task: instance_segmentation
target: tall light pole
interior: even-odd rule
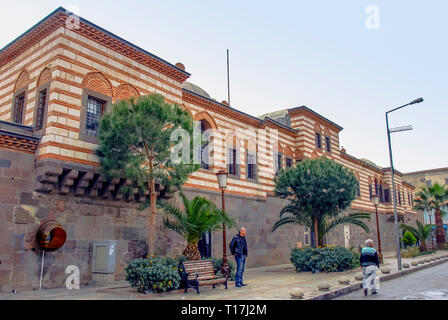
[[[228,173],[223,169],[222,169],[216,173],[218,181],[219,188],[221,189],[222,199],[222,209],[224,215],[225,213],[225,197],[224,195],[227,184],[227,177]],[[229,267],[227,259],[226,248],[227,243],[226,238],[226,227],[224,222],[223,225],[223,260],[222,267],[221,271],[223,275],[229,275]]]
[[[399,228],[398,224],[397,207],[396,193],[395,189],[393,159],[392,155],[391,140],[390,133],[408,130],[412,130],[411,126],[396,128],[391,130],[389,127],[388,114],[392,112],[413,104],[419,103],[423,102],[423,98],[419,98],[414,100],[406,104],[388,111],[385,113],[388,139],[389,151],[390,163],[391,169],[392,189],[393,197],[394,217],[395,229],[397,244],[397,254],[398,270],[402,270],[401,255],[400,247],[401,247],[400,243]]]
[[[379,203],[379,196],[380,195],[376,194],[372,196],[372,199],[375,207],[376,219],[377,230],[378,248],[378,255],[380,263],[383,263],[383,258],[381,244],[380,233],[378,215],[378,210],[377,210]]]

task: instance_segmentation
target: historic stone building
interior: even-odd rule
[[[404,174],[403,178],[410,183],[415,186],[417,190],[425,186],[430,187],[434,184],[437,183],[442,186],[444,185],[448,185],[448,168],[447,167],[443,168],[439,168],[410,172]],[[435,224],[434,210],[429,211],[425,209],[424,215],[424,219],[425,223],[430,224]],[[448,216],[444,216],[443,219],[445,235],[446,239],[448,239]],[[448,205],[445,205],[441,208],[445,211],[448,210]]]
[[[220,196],[215,173],[224,166],[230,172],[226,194],[227,212],[248,230],[249,255],[248,267],[288,263],[291,248],[310,243],[310,231],[303,227],[287,226],[274,233],[270,231],[285,201],[273,196],[274,176],[279,169],[292,166],[303,158],[325,156],[343,164],[354,172],[360,181],[358,196],[349,210],[375,212],[370,196],[378,192],[382,203],[378,207],[384,251],[395,247],[392,214],[390,170],[352,156],[340,148],[339,133],[343,128],[303,105],[260,117],[251,116],[212,98],[201,88],[186,81],[190,75],[181,63],[172,64],[124,40],[84,19],[70,15],[60,7],[0,51],[0,290],[36,288],[39,283],[42,252],[36,244],[36,231],[42,222],[52,218],[59,221],[67,231],[67,242],[59,250],[45,255],[43,287],[59,287],[64,285],[67,265],[77,265],[80,269],[82,285],[97,280],[124,280],[124,267],[129,260],[144,253],[147,234],[148,212],[137,210],[137,206],[148,194],[137,194],[125,200],[119,190],[123,185],[133,185],[132,181],[121,179],[107,181],[100,173],[95,153],[99,119],[117,100],[154,93],[162,94],[168,102],[177,104],[187,109],[195,120],[200,121],[203,130],[213,132],[207,156],[202,155],[201,169],[194,173],[183,187],[187,196],[205,195],[220,206]],[[107,274],[97,274],[91,265],[94,243],[110,241],[115,245],[114,272]],[[414,187],[402,179],[402,174],[397,171],[398,212],[402,221],[421,219],[411,208]],[[182,250],[183,243],[179,236],[163,229],[158,214],[157,253],[176,255]],[[336,229],[328,238],[328,242],[357,247],[367,236],[358,227]],[[212,235],[212,254],[220,257],[222,248],[221,233]],[[160,197],[177,201],[177,196],[164,192],[163,186],[159,186]],[[368,223],[372,231],[369,237],[376,239],[374,218]],[[228,239],[236,231],[231,229]]]

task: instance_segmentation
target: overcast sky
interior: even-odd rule
[[[448,90],[448,18],[448,1],[418,1],[405,0],[383,1],[346,0],[342,1],[200,1],[196,0],[180,1],[135,1],[21,1],[17,0],[4,3],[0,12],[0,47],[6,45],[59,6],[72,10],[84,18],[172,63],[181,62],[192,75],[190,81],[200,86],[219,102],[227,98],[226,69],[226,49],[230,50],[231,103],[233,107],[255,116],[281,109],[305,105],[343,127],[339,141],[349,154],[362,158],[367,158],[383,167],[389,166],[389,161],[384,112],[421,96],[425,99],[423,103],[394,112],[390,119],[391,127],[413,125],[414,130],[392,134],[395,167],[402,172],[414,171],[448,166],[447,94]],[[373,19],[377,16],[365,10],[372,5],[379,9],[379,24]],[[366,19],[374,29],[367,28]]]

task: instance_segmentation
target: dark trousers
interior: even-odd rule
[[[237,264],[237,268],[236,272],[235,283],[237,285],[241,285],[243,282],[243,274],[245,266],[246,256],[244,255],[235,255],[235,259]]]

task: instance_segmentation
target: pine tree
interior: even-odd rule
[[[192,138],[193,126],[193,120],[190,114],[178,106],[167,103],[162,95],[156,94],[116,102],[113,106],[113,110],[101,119],[99,130],[99,145],[96,153],[100,156],[101,171],[108,178],[125,178],[134,180],[134,186],[127,188],[122,188],[123,192],[128,193],[132,192],[131,188],[138,187],[140,193],[149,189],[150,198],[149,202],[150,214],[149,222],[148,253],[153,255],[155,240],[155,217],[157,193],[156,188],[156,178],[167,190],[174,190],[187,181],[188,175],[198,169],[199,165],[183,162],[177,163],[170,158],[173,144],[170,140],[171,135],[175,129],[184,129]],[[144,209],[149,204],[145,203],[140,209]]]
[[[285,224],[297,224],[306,226],[314,229],[315,248],[323,244],[323,237],[332,229],[338,225],[347,223],[356,225],[362,228],[368,233],[370,228],[360,219],[370,219],[370,213],[354,213],[343,216],[338,216],[350,206],[355,197],[358,182],[354,174],[342,165],[324,157],[315,159],[306,159],[302,161],[295,167],[280,171],[275,180],[275,194],[290,201],[280,212],[280,219],[274,224],[272,231]]]

